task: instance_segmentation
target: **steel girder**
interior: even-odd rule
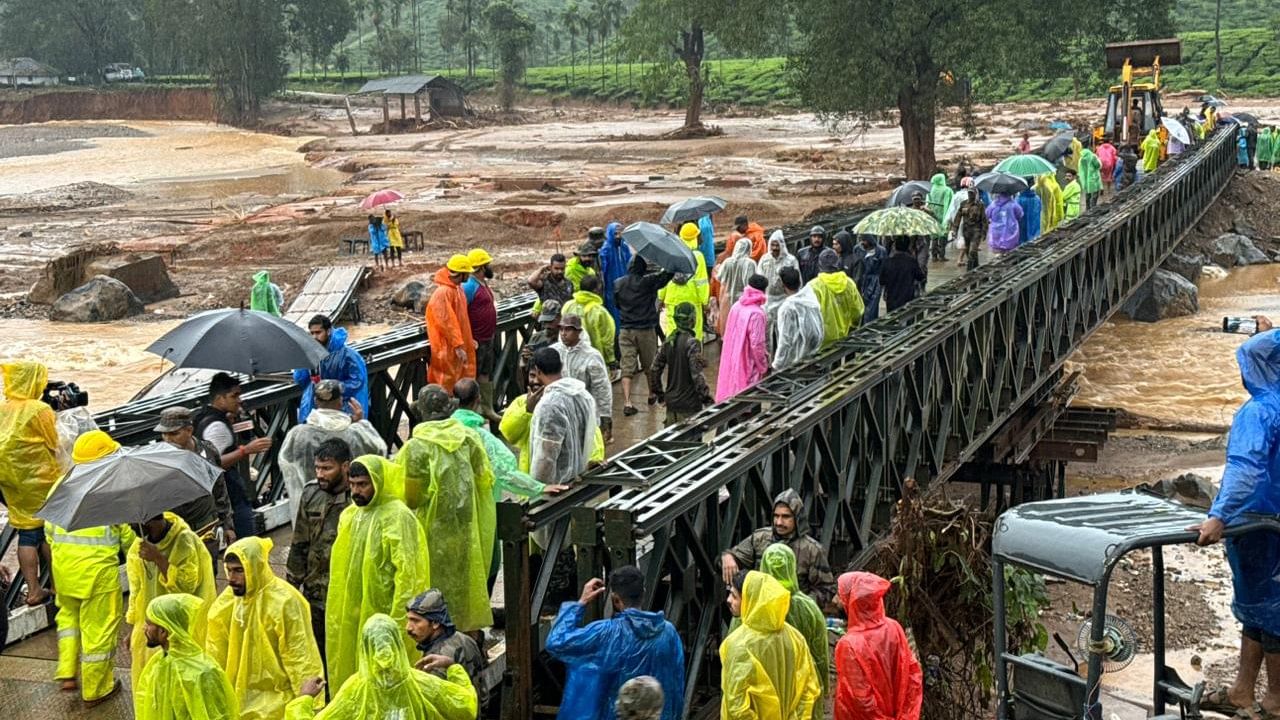
[[[888,521],[890,511],[909,479],[922,485],[950,478],[1019,413],[1052,401],[1063,379],[1062,364],[1172,252],[1181,237],[1214,201],[1234,173],[1234,145],[1222,131],[1194,151],[1171,161],[1143,182],[1069,225],[959,278],[855,333],[822,355],[629,448],[588,474],[570,495],[527,509],[505,503],[498,518],[507,564],[506,595],[509,650],[513,654],[504,686],[504,718],[526,718],[534,708],[535,659],[541,657],[539,613],[550,570],[528,577],[527,531],[551,528],[553,551],[571,541],[582,576],[597,576],[622,563],[638,563],[649,579],[650,607],[663,607],[684,638],[688,653],[686,715],[701,691],[711,688],[718,659],[712,641],[727,624],[718,558],[721,551],[770,519],[773,496],[785,487],[797,488],[808,502],[803,520],[840,567],[857,554]],[[1049,495],[1061,488],[1063,463],[1050,459],[1018,477],[990,477],[983,494],[995,487],[1002,502]]]

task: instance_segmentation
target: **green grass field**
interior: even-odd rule
[[[1183,33],[1182,65],[1165,69],[1165,84],[1172,90],[1200,89],[1232,96],[1280,96],[1280,43],[1270,28],[1223,30],[1224,82],[1219,88],[1214,71],[1213,32]],[[682,73],[650,77],[650,66],[624,63],[613,65],[535,67],[528,70],[522,82],[523,90],[533,96],[641,106],[682,105],[685,93]],[[798,107],[800,101],[787,81],[784,58],[709,60],[706,100],[709,105]],[[976,85],[973,92],[980,102],[1058,99],[1073,97],[1073,83],[1067,77],[1051,80],[1029,80],[1016,83],[991,83]],[[342,93],[357,90],[369,77],[350,74],[344,76],[297,73],[289,77],[288,90]],[[470,79],[455,71],[448,75],[470,92],[489,90],[493,85],[493,74],[486,68]],[[1114,71],[1107,71],[1099,61],[1098,74],[1081,88],[1082,96],[1096,96],[1115,80]],[[164,82],[193,83],[203,78],[187,76],[158,79]]]

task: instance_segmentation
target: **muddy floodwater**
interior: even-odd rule
[[[0,167],[0,195],[28,193],[77,182],[92,181],[131,190],[145,189],[167,197],[217,197],[249,192],[264,194],[305,193],[316,194],[332,190],[346,177],[340,172],[309,167],[298,148],[313,138],[276,136],[198,122],[146,121],[113,122],[75,121],[0,128]]]
[[[1169,424],[1210,425],[1227,426],[1248,395],[1241,384],[1235,353],[1245,336],[1221,333],[1222,317],[1264,315],[1280,319],[1280,265],[1270,264],[1235,269],[1224,279],[1202,278],[1199,284],[1199,314],[1152,323],[1133,322],[1117,315],[1096,332],[1072,359],[1072,365],[1085,371],[1077,404],[1118,407],[1135,414]]]

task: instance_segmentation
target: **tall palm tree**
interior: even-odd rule
[[[582,16],[577,3],[572,1],[566,4],[559,17],[562,26],[569,39],[569,45],[571,65],[571,83],[575,81],[576,65],[576,42],[582,23]]]

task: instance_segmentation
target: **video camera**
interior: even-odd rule
[[[56,412],[87,406],[89,402],[89,395],[87,391],[83,391],[74,383],[56,381],[47,383],[42,395],[41,400],[50,406]]]

